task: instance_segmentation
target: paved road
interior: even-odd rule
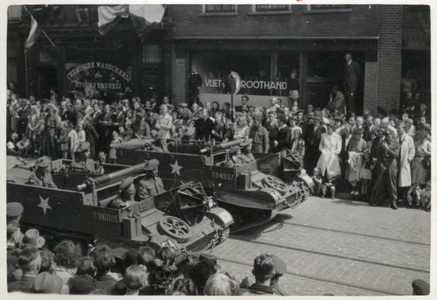
[[[413,209],[401,208],[397,210],[381,207],[370,207],[368,204],[356,201],[310,197],[308,200],[293,210],[289,209],[281,212],[270,222],[252,230],[232,235],[228,241],[213,250],[214,254],[218,256],[220,265],[235,274],[238,279],[250,274],[255,256],[261,253],[274,253],[286,262],[288,271],[280,281],[281,286],[290,295],[301,296],[331,294],[338,296],[350,296],[361,295],[374,296],[397,295],[412,295],[411,281],[415,279],[422,279],[430,283],[430,213]]]

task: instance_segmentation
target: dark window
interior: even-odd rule
[[[256,12],[276,11],[289,11],[290,9],[290,5],[256,5]]]
[[[236,12],[236,5],[205,5],[205,13],[214,13],[231,12]]]
[[[311,5],[311,10],[330,10],[347,9],[351,9],[351,5]]]

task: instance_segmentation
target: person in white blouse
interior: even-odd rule
[[[319,146],[319,150],[321,153],[320,157],[318,161],[317,166],[321,171],[323,177],[329,171],[333,172],[334,176],[341,175],[341,170],[339,162],[339,155],[341,151],[342,141],[341,136],[334,132],[334,123],[335,122],[331,121],[326,124],[327,132],[322,134]]]

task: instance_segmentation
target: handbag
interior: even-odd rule
[[[426,169],[430,169],[431,167],[431,162],[430,158],[424,158],[421,162],[424,168]]]

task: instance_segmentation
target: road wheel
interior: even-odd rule
[[[276,177],[272,176],[267,176],[264,178],[264,182],[266,186],[272,188],[276,190],[282,194],[284,194],[286,193],[288,189],[286,183],[284,182],[280,179]]]
[[[189,240],[192,235],[189,225],[185,222],[178,218],[170,216],[167,216],[160,220],[158,224],[158,230],[163,234],[175,239],[178,243],[183,243]]]

